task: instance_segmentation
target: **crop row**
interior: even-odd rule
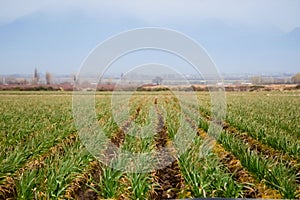
[[[290,164],[286,160],[278,158],[269,154],[266,152],[257,152],[257,149],[252,147],[253,143],[249,143],[249,138],[246,140],[242,140],[241,135],[233,132],[223,131],[217,139],[228,150],[232,152],[240,159],[242,163],[250,172],[254,173],[257,178],[261,180],[265,179],[268,181],[265,183],[276,189],[286,198],[296,198],[299,194],[299,167],[292,165],[298,162],[294,161]],[[208,128],[208,123],[206,118],[202,117],[199,123],[200,127],[205,129],[207,132]],[[208,109],[202,107],[200,110],[202,111],[202,114],[206,115],[210,112],[206,110]],[[281,157],[287,158],[290,160],[294,160],[284,155]],[[259,142],[255,143],[260,146]],[[272,150],[268,152],[276,152]],[[192,103],[191,106],[195,106]],[[251,135],[251,133],[247,132],[248,133]]]
[[[273,112],[284,113],[277,108],[292,109],[299,104],[295,99],[291,100],[293,105],[284,106],[289,100],[284,100],[276,106],[277,101],[266,96],[259,96],[268,103],[256,108],[254,104],[258,103],[253,96],[239,100],[233,95],[228,98],[228,114],[226,118],[227,123],[219,121],[211,116],[212,112],[208,109],[210,105],[208,93],[197,93],[198,102],[192,101],[188,93],[183,93],[183,103],[171,92],[150,94],[135,94],[127,99],[120,97],[111,102],[111,94],[96,95],[96,118],[106,137],[115,146],[109,146],[97,155],[109,164],[100,163],[91,154],[79,138],[73,123],[71,104],[71,96],[39,96],[23,95],[22,100],[10,95],[2,96],[0,109],[3,113],[0,124],[2,140],[1,145],[1,170],[0,194],[11,194],[2,198],[32,199],[51,198],[87,199],[100,198],[145,199],[204,197],[225,197],[298,198],[300,189],[298,169],[298,153],[271,146],[266,138],[284,135],[292,140],[288,145],[297,144],[297,131],[293,130],[299,125],[294,125],[293,117],[297,117],[298,113],[290,110],[277,120],[281,122],[269,122],[277,118],[268,116]],[[219,135],[215,135],[214,128],[221,124],[225,126]],[[266,130],[266,135],[256,133],[255,126]],[[248,129],[242,129],[251,119],[255,121]],[[257,110],[267,108],[266,115]],[[159,153],[166,147],[165,154]],[[249,111],[246,102],[252,100],[249,104]],[[253,113],[259,113],[259,118]],[[244,119],[238,121],[241,115]],[[273,130],[270,126],[278,128]],[[142,156],[133,157],[138,154]]]

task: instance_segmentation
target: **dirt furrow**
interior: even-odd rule
[[[129,119],[121,126],[116,134],[111,138],[111,142],[117,146],[118,147],[120,147],[123,143],[125,139],[126,133],[130,127],[132,122],[138,117],[139,113],[140,113],[141,107],[139,106],[136,110],[134,115]]]
[[[222,146],[222,145],[215,142],[214,144],[213,151],[220,159],[220,161],[230,172],[234,174],[234,178],[239,182],[245,184],[246,182],[246,184],[243,190],[244,192],[244,197],[247,198],[281,198],[281,196],[277,190],[274,190],[268,187],[264,184],[260,182],[257,182],[253,176],[243,167],[241,163],[232,153],[225,150]],[[207,133],[203,130],[202,129],[198,129],[198,133],[201,138],[205,138],[209,137]]]
[[[173,199],[177,198],[178,194],[183,187],[184,179],[181,174],[178,162],[174,156],[174,160],[172,163],[165,167],[157,170],[153,173],[154,179],[158,184],[159,186],[155,188],[151,196],[152,199]],[[169,139],[166,127],[165,126],[163,116],[159,112],[157,106],[156,106],[158,117],[157,134],[155,140],[158,151],[167,146]],[[169,152],[165,152],[170,155],[174,154],[175,153]],[[155,99],[155,105],[157,105],[157,99]]]
[[[93,160],[88,166],[86,172],[81,175],[80,177],[76,178],[71,182],[70,186],[66,189],[66,193],[64,197],[70,199],[96,199],[100,198],[98,194],[93,190],[91,189],[92,187],[100,190],[100,188],[99,188],[90,181],[88,180],[93,180],[93,182],[99,182],[100,180],[102,164],[97,160]],[[133,121],[137,118],[141,110],[140,105],[136,110],[134,115],[123,124],[114,135],[111,139],[111,142],[118,147],[120,147],[124,141],[125,139],[126,133],[130,127],[132,121]],[[107,148],[104,152],[104,155],[108,158],[106,159],[111,159],[115,156],[116,152],[114,152],[114,149]]]
[[[102,167],[100,162],[97,160],[91,161],[86,171],[81,176],[74,179],[66,190],[64,197],[64,199],[73,199],[82,200],[91,199],[91,200],[100,198],[98,194],[86,184],[89,182],[90,178],[91,179],[97,182],[100,182],[101,170]],[[95,185],[91,185],[94,189],[98,187]]]
[[[259,154],[261,154],[267,158],[270,158],[274,160],[282,160],[286,161],[286,165],[289,167],[294,167],[295,165],[299,166],[299,162],[295,159],[294,159],[290,156],[271,147],[264,144],[253,138],[246,133],[242,133],[237,129],[236,128],[231,126],[227,123],[224,123],[223,127],[228,133],[232,134],[236,137],[248,144],[251,151],[255,151]],[[300,167],[299,167],[297,172],[299,172],[300,174]]]
[[[244,132],[242,132],[237,128],[226,122],[222,122],[221,124],[224,130],[233,135],[237,138],[244,142],[245,144],[249,146],[250,150],[253,151],[266,158],[266,159],[270,159],[274,161],[278,161],[284,163],[285,163],[286,166],[290,168],[295,169],[296,173],[296,174],[300,174],[300,165],[299,160],[296,159],[292,157],[284,152],[277,150],[267,145],[262,143],[249,135],[248,133]],[[212,121],[212,120],[211,116],[205,115],[205,114],[201,112],[202,116],[204,116],[207,121]],[[297,178],[297,183],[300,184],[300,175],[298,179]]]
[[[230,172],[234,174],[234,179],[238,181],[240,183],[246,184],[244,188],[243,187],[244,197],[247,198],[279,198],[281,197],[278,191],[272,189],[267,187],[265,184],[257,182],[253,176],[244,168],[240,162],[232,153],[227,151],[223,148],[221,144],[214,142],[213,144],[214,146],[212,150],[220,159],[220,161],[229,171]],[[186,120],[191,126],[192,127],[197,129],[197,133],[202,139],[206,139],[210,137],[203,129],[197,128],[197,127],[186,115]]]

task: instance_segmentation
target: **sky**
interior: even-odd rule
[[[0,74],[31,74],[36,67],[41,73],[49,72],[55,74],[70,74],[77,73],[80,69],[82,62],[97,45],[112,36],[124,31],[136,28],[151,27],[158,27],[172,29],[180,32],[195,40],[204,48],[216,65],[221,73],[295,73],[300,71],[300,1],[296,0],[196,0],[162,0],[158,1],[142,0],[117,0],[113,1],[93,0],[88,1],[70,0],[60,1],[56,0],[50,1],[28,0],[30,1],[2,0],[0,4]],[[121,66],[136,63],[133,59],[138,59],[142,62],[149,62],[153,57],[156,63],[160,60],[156,58],[167,59],[170,65],[175,65],[184,72],[189,72],[184,64],[180,65],[170,56],[152,54],[145,51],[143,55],[139,53],[129,59],[124,59],[123,63],[119,62],[119,66],[115,66],[116,73],[123,72]]]

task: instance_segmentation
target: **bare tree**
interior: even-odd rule
[[[152,78],[152,82],[156,84],[157,85],[161,85],[163,80],[164,79],[158,76],[156,76],[153,80]]]
[[[292,75],[291,81],[296,84],[300,84],[300,73],[295,74],[293,77]]]
[[[33,84],[37,84],[39,81],[39,76],[37,68],[35,68],[33,76],[33,81],[32,82]]]
[[[50,85],[52,81],[52,77],[51,73],[47,72],[46,73],[45,77],[46,81],[46,84],[49,85]]]
[[[79,84],[79,80],[78,76],[74,75],[73,76],[73,84]]]
[[[251,82],[254,84],[261,84],[262,83],[262,79],[261,76],[253,76],[255,77],[251,77]]]

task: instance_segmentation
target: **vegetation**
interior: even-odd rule
[[[50,85],[52,81],[52,77],[51,73],[47,72],[46,73],[45,77],[46,81],[46,84],[49,85]]]
[[[37,68],[35,68],[33,76],[32,84],[38,84],[40,76],[39,75]]]
[[[235,92],[227,93],[227,115],[223,122],[213,121],[209,92],[196,92],[197,101],[191,99],[191,92],[183,92],[179,100],[171,91],[149,92],[136,92],[129,99],[129,116],[124,112],[128,105],[118,98],[115,105],[111,103],[111,93],[97,92],[95,98],[95,105],[98,123],[112,143],[119,147],[119,151],[104,151],[102,156],[114,155],[111,163],[115,168],[105,165],[92,156],[80,139],[73,122],[72,103],[72,92],[26,92],[12,91],[0,93],[0,150],[0,199],[93,199],[98,198],[127,199],[191,198],[204,197],[257,198],[275,199],[280,198],[295,199],[300,198],[300,134],[299,91],[269,92]],[[168,152],[172,161],[160,168],[161,159],[156,160],[155,153],[165,147],[172,147]],[[126,152],[143,153],[149,156],[139,158],[144,165],[138,165],[135,159],[124,160],[120,159]],[[223,129],[219,135],[214,134],[212,127],[217,124],[223,124]],[[153,166],[157,166],[154,170],[148,171]]]
[[[300,73],[295,74],[294,77],[293,75],[291,79],[293,83],[300,84]]]

